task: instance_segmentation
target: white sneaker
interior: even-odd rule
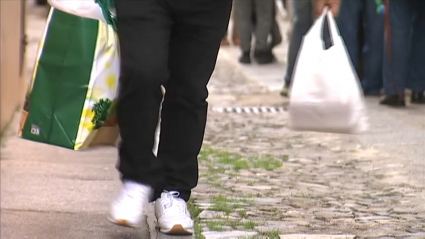
[[[150,198],[152,193],[152,189],[148,186],[138,183],[131,181],[124,181],[122,189],[120,194],[113,203],[111,207],[110,214],[108,219],[113,223],[118,225],[130,227],[140,227],[141,222],[143,214],[149,203]]]
[[[164,192],[161,194],[161,198],[157,199],[155,203],[155,211],[157,219],[157,226],[162,233],[174,235],[193,235],[193,222],[191,218],[190,212],[188,211],[186,203],[183,199],[179,198],[179,193],[174,191],[169,192]]]

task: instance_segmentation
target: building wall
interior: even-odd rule
[[[24,37],[23,29],[24,23],[23,18],[24,14],[24,8],[25,4],[24,0],[14,0],[12,1],[0,1],[0,75],[0,107],[0,117],[1,115],[0,124],[1,133],[10,122],[17,109],[22,105],[26,86],[25,71],[25,58],[22,54],[22,44]]]

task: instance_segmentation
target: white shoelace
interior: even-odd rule
[[[166,197],[161,198],[161,201],[164,206],[164,212],[167,214],[182,216],[186,216],[186,204],[184,200],[180,198],[179,197],[180,193],[176,191],[163,191],[166,195]]]

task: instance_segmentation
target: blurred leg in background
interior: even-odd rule
[[[383,13],[378,13],[375,0],[342,0],[338,22],[341,35],[344,40],[352,62],[361,80],[364,91],[366,95],[379,95],[383,85],[382,69],[383,59],[384,37],[384,17]]]
[[[416,0],[416,4],[414,9],[416,9],[414,17],[413,25],[411,53],[410,59],[411,61],[410,74],[408,84],[408,88],[412,89],[411,103],[416,104],[425,104],[425,99],[424,95],[425,87],[425,26],[425,1],[421,0]]]
[[[377,6],[375,0],[364,0],[363,10],[364,12],[363,22],[364,36],[363,57],[363,63],[362,67],[364,72],[362,81],[363,89],[367,95],[379,95],[383,87],[383,62],[384,40],[384,13],[377,13]]]
[[[287,68],[286,73],[284,77],[284,86],[280,94],[283,96],[287,97],[295,64],[295,63],[303,37],[307,32],[311,26],[314,20],[313,15],[313,4],[311,0],[286,0],[288,1],[292,1],[293,7],[293,28],[289,46],[288,56],[287,63]]]
[[[276,18],[276,4],[273,9],[273,16],[271,29],[270,36],[269,34],[270,39],[268,39],[269,45],[269,47],[271,50],[282,42],[282,37],[280,29],[279,24]],[[253,25],[255,29],[257,23],[255,11],[253,11],[253,16],[252,14],[253,21]]]
[[[272,50],[268,41],[269,37],[272,32],[273,21],[274,22],[276,21],[275,16],[275,0],[254,0],[254,7],[256,23],[254,28],[255,42],[254,57],[258,64],[267,64],[272,63],[275,59],[272,53]]]
[[[252,19],[253,5],[253,0],[234,0],[234,4],[233,8],[235,16],[235,23],[236,29],[240,37],[240,46],[242,53],[239,59],[239,63],[247,64],[251,63],[251,44],[252,40],[253,28],[254,28]]]
[[[383,71],[384,79],[384,87],[386,95],[380,104],[396,107],[405,107],[405,94],[404,94],[409,76],[410,68],[410,60],[412,28],[415,10],[413,5],[419,1],[415,0],[389,0],[389,5],[386,9],[388,16],[388,21],[386,24],[386,47],[384,51],[384,67]]]
[[[272,31],[273,20],[275,16],[274,14],[274,0],[235,0],[234,4],[237,30],[240,36],[242,54],[238,61],[247,64],[251,63],[251,55],[252,33],[255,37],[254,59],[260,64],[265,64],[272,63],[274,59],[268,39]]]
[[[276,18],[276,5],[274,5],[273,10],[272,28],[271,31],[271,39],[270,48],[272,49],[278,45],[282,42],[282,36],[277,19]]]

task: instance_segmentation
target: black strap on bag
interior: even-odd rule
[[[329,20],[327,15],[326,14],[324,21],[324,23],[322,35],[322,39],[324,43],[324,48],[327,49],[331,48],[334,44],[333,39],[333,37],[330,30],[329,25]]]

